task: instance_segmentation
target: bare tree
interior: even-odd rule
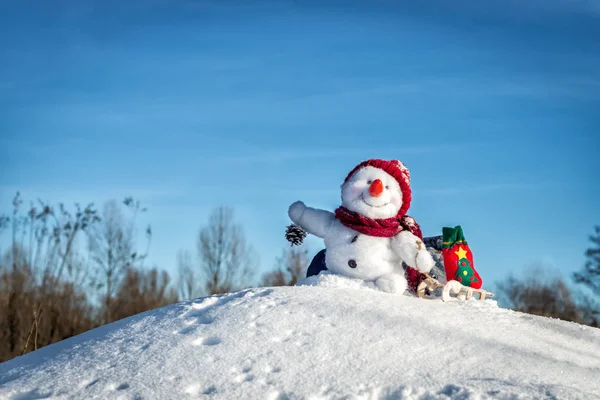
[[[76,239],[99,221],[92,203],[82,210],[77,204],[75,214],[66,210],[62,203],[56,208],[39,201],[39,208],[32,205],[23,216],[19,209],[23,203],[18,192],[13,201],[13,212],[12,219],[1,217],[3,226],[12,223],[12,241],[5,257],[0,260],[0,310],[0,354],[0,360],[9,358],[79,333],[91,327],[89,308],[85,294],[77,287],[82,278],[82,265],[76,253]]]
[[[41,201],[27,209],[22,209],[23,202],[18,193],[13,202],[13,213],[8,216],[0,216],[0,233],[6,229],[9,235],[8,246],[0,250],[0,354],[0,362],[4,361],[81,333],[107,322],[174,302],[176,298],[175,290],[171,288],[168,274],[155,269],[148,271],[134,265],[145,258],[145,254],[138,255],[135,249],[135,219],[138,213],[145,211],[129,197],[123,204],[134,213],[128,220],[122,216],[108,219],[108,223],[101,223],[92,204],[84,208],[76,204],[73,210],[68,210],[61,204],[55,207]],[[111,254],[118,259],[118,253],[128,254],[126,271],[120,280],[113,279],[111,308],[106,312],[106,304],[97,305],[88,296],[89,271],[94,275],[101,266],[114,265],[114,260],[108,264],[108,249],[112,249]],[[109,238],[112,245],[103,248],[105,252],[84,253],[80,241],[90,235],[89,241],[95,240],[95,245],[106,245]],[[110,206],[106,206],[105,215],[111,215]],[[151,232],[148,227],[145,234],[150,238]],[[106,264],[97,264],[98,260]]]
[[[0,232],[1,232],[7,228],[10,224],[10,219],[8,216],[4,215],[0,215]]]
[[[528,274],[522,279],[518,279],[512,276],[508,277],[505,281],[498,283],[498,298],[508,303],[508,307],[521,312],[581,323],[586,322],[573,292],[567,285],[562,277],[554,274],[546,268],[537,266],[530,269]]]
[[[247,284],[252,274],[253,269],[257,264],[257,257],[251,247],[247,243],[241,226],[234,223],[232,209],[222,206],[215,209],[210,216],[208,225],[201,229],[198,237],[197,248],[200,268],[206,278],[205,290],[208,294],[225,293],[242,287]]]
[[[119,204],[114,200],[107,201],[104,205],[101,224],[89,238],[89,250],[96,268],[96,272],[93,283],[95,288],[100,291],[104,309],[103,323],[112,322],[111,312],[113,308],[111,304],[116,291],[127,270],[146,258],[151,236],[150,226],[146,229],[147,247],[145,252],[141,253],[136,250],[135,229],[136,218],[139,212],[145,212],[146,208],[141,210],[139,202],[134,202],[132,198],[126,198],[123,203],[134,213],[130,220],[126,220]]]
[[[189,251],[183,250],[177,254],[178,270],[178,276],[177,285],[179,298],[184,300],[196,298],[200,295],[200,289],[198,283],[198,277],[193,266],[192,257]]]
[[[131,267],[127,269],[125,276],[120,285],[113,302],[111,304],[112,309],[110,313],[114,321],[173,303],[177,301],[177,295],[175,289],[170,287],[170,277],[166,271],[159,272],[156,268],[149,270]]]
[[[282,251],[282,255],[276,259],[276,269],[263,275],[262,286],[292,286],[294,285],[305,276],[307,268],[309,264],[308,250],[291,247],[287,247]]]

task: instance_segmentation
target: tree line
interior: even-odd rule
[[[586,261],[583,267],[570,275],[570,279],[575,286],[569,285],[569,281],[561,274],[554,272],[545,265],[533,265],[522,278],[511,276],[507,277],[504,281],[497,283],[499,299],[505,302],[509,308],[525,313],[561,319],[600,328],[600,226],[595,226],[593,234],[589,235],[590,246],[585,252]]]
[[[18,192],[12,202],[12,214],[0,216],[0,235],[8,234],[8,244],[0,256],[0,363],[10,359],[108,323],[182,300],[232,291],[251,286],[251,279],[258,266],[255,252],[246,240],[241,226],[235,223],[232,208],[219,207],[212,212],[206,225],[200,229],[197,240],[196,258],[188,250],[178,253],[178,271],[174,280],[166,270],[148,266],[146,261],[152,238],[152,226],[147,226],[140,232],[138,225],[139,216],[148,211],[139,201],[129,197],[120,202],[111,200],[104,203],[100,211],[91,203],[83,207],[76,203],[71,210],[62,203],[55,206],[40,201],[25,208]],[[308,263],[308,254],[306,250],[287,248],[276,262],[275,268],[260,278],[259,286],[291,285],[297,281]]]
[[[139,201],[129,197],[120,202],[113,200],[105,202],[99,212],[92,203],[84,207],[76,203],[70,210],[62,203],[55,206],[40,201],[25,208],[18,192],[12,203],[12,215],[0,216],[0,235],[8,234],[8,248],[2,249],[0,260],[0,362],[4,361],[108,323],[182,300],[229,292],[252,286],[254,274],[258,269],[258,256],[246,238],[242,226],[235,222],[233,209],[223,206],[215,208],[198,232],[195,253],[182,249],[177,255],[177,270],[174,280],[165,270],[148,266],[146,262],[152,239],[152,226],[138,228],[139,216],[149,211]],[[600,319],[600,227],[596,227],[595,234],[590,236],[592,244],[586,252],[587,261],[584,267],[571,276],[574,283],[587,289],[587,294],[574,290],[561,275],[550,276],[543,267],[521,279],[510,277],[498,284],[497,298],[518,311],[563,319],[598,327]],[[271,269],[258,278],[257,286],[278,286],[293,285],[305,276],[310,260],[307,248],[285,246]]]

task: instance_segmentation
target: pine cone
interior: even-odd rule
[[[292,245],[301,245],[304,239],[307,235],[307,233],[304,229],[297,225],[292,224],[287,227],[285,236],[287,241],[289,241]]]

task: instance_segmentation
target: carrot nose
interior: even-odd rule
[[[379,197],[382,193],[384,188],[383,185],[382,181],[378,179],[375,179],[371,184],[369,190],[371,196],[375,197]]]

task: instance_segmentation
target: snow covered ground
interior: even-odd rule
[[[232,399],[516,399],[600,399],[600,330],[571,323],[518,313],[498,307],[494,300],[444,303],[440,301],[383,293],[357,281],[331,275],[326,275],[305,280],[302,286],[253,289],[181,303],[141,314],[94,330],[0,365],[0,399],[20,400],[45,398],[68,399],[184,399],[207,398]]]

